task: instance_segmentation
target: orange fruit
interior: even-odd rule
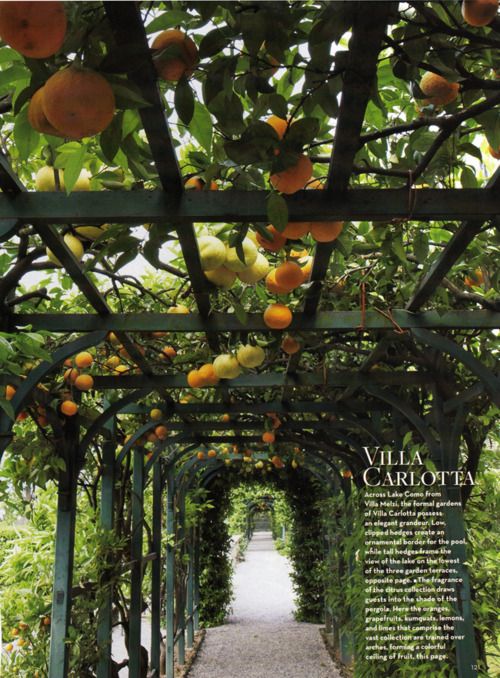
[[[39,88],[33,95],[28,106],[28,120],[31,126],[38,132],[55,136],[62,136],[56,128],[51,125],[45,115],[43,108],[43,88]]]
[[[216,374],[212,363],[208,363],[203,365],[199,368],[198,372],[199,378],[203,380],[204,385],[214,386],[219,383],[219,379]]]
[[[308,256],[304,262],[300,262],[302,274],[303,274],[303,282],[308,282],[310,278],[313,267],[313,263],[314,261],[312,256]]]
[[[264,443],[271,444],[275,442],[275,433],[271,431],[265,431],[262,435],[262,440]]]
[[[182,76],[190,77],[199,60],[198,55],[198,49],[193,40],[188,37],[183,31],[177,29],[165,30],[157,36],[152,44],[152,49],[158,52],[154,59],[156,69],[160,77],[167,81],[176,82],[180,80]],[[159,53],[165,49],[165,54]]]
[[[23,421],[27,419],[28,417],[28,413],[25,411],[21,411],[16,417],[16,421]]]
[[[271,115],[265,122],[270,125],[276,132],[280,140],[282,140],[289,126],[288,121],[279,117],[275,115]]]
[[[164,440],[166,439],[168,435],[168,431],[167,427],[163,425],[158,425],[154,430],[155,435],[156,435],[159,440]]]
[[[205,459],[205,453],[203,451],[199,451],[196,456],[198,460],[202,460]]]
[[[263,248],[269,251],[277,252],[283,247],[286,242],[286,237],[271,225],[269,225],[266,230],[271,234],[269,239],[265,238],[259,233],[256,234],[256,239],[259,245]]]
[[[301,347],[300,343],[295,339],[289,335],[288,335],[283,338],[281,343],[281,347],[283,351],[289,355],[293,355],[299,351]]]
[[[151,432],[146,436],[147,442],[154,443],[158,441],[158,438],[154,432]]]
[[[210,458],[214,458],[218,455],[217,454],[216,450],[212,449],[210,449],[207,453],[207,457]]]
[[[0,36],[8,45],[24,56],[37,59],[47,58],[58,52],[64,42],[67,24],[64,6],[63,2],[55,1],[44,2],[30,1],[0,2]]]
[[[160,357],[164,357],[166,358],[173,359],[177,354],[176,350],[171,346],[168,345],[163,347],[160,354]]]
[[[292,194],[304,188],[312,175],[313,166],[311,160],[303,154],[298,157],[297,161],[294,165],[270,176],[270,183],[276,190],[286,194]]]
[[[205,180],[200,177],[196,176],[195,177],[191,177],[186,180],[183,187],[187,190],[195,190],[202,191],[206,185]],[[209,190],[218,190],[218,185],[213,179],[210,183]]]
[[[287,261],[276,268],[274,277],[277,285],[280,287],[290,291],[301,285],[304,280],[303,272],[301,268],[297,263],[291,261]]]
[[[60,409],[61,413],[67,416],[74,416],[78,411],[78,405],[74,402],[70,400],[66,400],[61,403]]]
[[[154,421],[160,420],[163,416],[163,413],[161,409],[157,408],[152,408],[150,412],[150,418]]]
[[[342,477],[346,479],[348,479],[352,478],[352,472],[349,470],[343,470],[342,473]]]
[[[272,294],[284,294],[289,291],[285,288],[281,287],[277,284],[275,274],[276,276],[276,269],[271,269],[271,270],[266,277],[265,282],[267,290]]]
[[[288,307],[282,304],[270,304],[263,314],[264,323],[271,329],[284,329],[290,325],[292,321],[292,313]]]
[[[11,385],[7,384],[5,388],[5,399],[9,401],[13,398],[16,392],[16,388]]]
[[[206,382],[200,375],[198,370],[194,369],[189,371],[187,375],[187,381],[188,385],[192,388],[200,388],[204,386]]]
[[[306,235],[309,232],[310,222],[289,222],[281,234],[287,238],[294,239],[299,239]]]
[[[443,106],[449,104],[457,98],[459,90],[458,83],[448,81],[442,76],[432,72],[426,72],[420,80],[420,88],[423,94],[427,97],[424,101],[425,104],[431,104],[435,106]]]
[[[85,351],[86,352],[81,352],[76,355],[74,361],[75,365],[79,368],[87,368],[91,366],[93,362],[93,357],[90,353]]]
[[[50,77],[43,88],[42,95],[43,110],[49,123],[59,131],[61,135],[76,139],[92,136],[106,129],[112,121],[115,110],[115,98],[111,86],[103,76],[93,71],[74,66],[59,71]]]
[[[79,390],[83,391],[87,391],[92,389],[94,385],[94,380],[92,376],[88,374],[82,374],[76,377],[74,382],[74,386]]]
[[[470,287],[483,285],[484,281],[484,274],[480,268],[476,268],[471,276],[466,276],[464,281],[466,286]]]
[[[80,374],[79,370],[73,368],[71,369],[67,369],[63,377],[65,381],[70,381],[68,382],[74,383]]]
[[[178,304],[170,307],[167,309],[167,313],[170,314],[187,314],[190,312],[188,307],[182,304]]]
[[[462,5],[462,15],[465,21],[470,25],[476,27],[487,26],[496,17],[498,9],[498,0],[463,0]]]
[[[318,242],[332,242],[339,236],[343,229],[344,223],[340,221],[335,221],[331,222],[310,222],[310,232],[313,238]]]
[[[225,423],[229,422],[231,418],[229,414],[227,413],[226,413],[221,416],[221,421]]]

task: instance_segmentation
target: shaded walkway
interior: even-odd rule
[[[224,626],[209,629],[201,650],[188,678],[340,678],[323,644],[317,625],[294,622],[293,616],[293,601],[294,595],[290,578],[290,566],[287,560],[275,550],[270,532],[255,532],[246,552],[245,561],[237,565],[233,582],[235,597],[232,615]]]

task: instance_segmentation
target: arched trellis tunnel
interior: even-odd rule
[[[174,676],[174,648],[181,665],[200,623],[200,557],[202,514],[187,515],[206,490],[236,474],[285,482],[292,469],[315,485],[319,498],[336,498],[337,515],[324,525],[324,563],[337,551],[342,575],[355,576],[357,564],[344,550],[354,521],[351,497],[363,497],[366,446],[394,449],[417,445],[437,470],[462,470],[476,477],[500,399],[495,343],[500,323],[491,229],[498,224],[500,175],[473,146],[483,133],[496,154],[498,81],[493,77],[498,18],[486,29],[464,25],[458,5],[376,2],[328,3],[180,3],[176,10],[166,3],[66,3],[72,41],[53,58],[24,60],[6,53],[0,88],[23,82],[25,89],[7,90],[0,103],[6,130],[0,158],[0,237],[6,269],[0,283],[1,337],[24,357],[37,346],[36,361],[28,367],[2,357],[0,383],[12,391],[0,410],[0,450],[15,456],[27,417],[29,434],[51,449],[51,479],[57,483],[58,501],[48,676],[62,678],[70,672],[75,534],[78,528],[77,498],[88,473],[94,472],[94,504],[102,532],[123,539],[96,564],[95,657],[88,662],[98,678],[116,675],[111,655],[117,580],[127,581],[129,613],[124,624],[130,676],[160,676],[164,660],[167,678]],[[211,224],[227,246],[241,248],[250,224],[260,235],[270,221],[283,230],[291,224],[337,224],[340,219],[347,225],[340,239],[290,238],[283,255],[262,245],[260,254],[274,263],[293,259],[296,247],[311,248],[310,277],[291,297],[248,282],[227,293],[207,281],[197,224]],[[119,112],[99,138],[64,141],[28,127],[28,102],[50,76],[70,63],[77,41],[95,38],[77,48],[87,67],[105,75],[114,86]],[[460,678],[477,676],[486,654],[473,619],[463,516],[473,487],[443,486],[443,498],[462,502],[443,513],[447,534],[453,541],[448,560],[459,563],[453,668]],[[201,67],[172,86],[160,87],[146,34],[186,23],[200,49]],[[237,342],[264,345],[269,354],[264,364],[198,391],[186,380],[185,368],[233,350]],[[71,183],[85,163],[93,172],[92,191],[64,193],[56,171],[54,191],[32,191],[36,157],[47,159]],[[295,195],[268,189],[267,176],[287,169],[303,150],[311,156],[315,182]],[[326,600],[324,621],[343,662],[361,661],[346,618],[359,613],[347,608],[341,618]],[[282,334],[265,322],[259,303],[286,301],[294,310],[288,329],[299,347],[295,353],[280,353]],[[434,105],[417,86],[422,72],[451,77],[461,100]],[[74,356],[90,349],[95,357],[91,392],[79,392],[61,373]],[[170,293],[119,271],[140,253],[156,270],[174,276]],[[76,294],[67,302],[59,292],[21,289],[25,274],[53,273],[56,256],[64,288]],[[85,224],[111,224],[109,234],[84,243],[84,264],[66,240]],[[223,190],[186,190],[178,160],[210,186],[215,177]],[[151,647],[141,648],[141,616],[145,599],[151,608]],[[258,119],[271,113],[282,118],[287,132],[280,139]],[[162,260],[162,247],[173,239],[179,244],[179,266]],[[179,359],[164,358],[162,336],[179,345]],[[79,412],[67,417],[59,407],[69,393]],[[408,112],[414,94],[419,101],[420,117]],[[109,361],[119,356],[125,366],[120,376]],[[118,528],[125,514],[131,526],[125,538]],[[197,312],[176,313],[181,298]],[[466,271],[472,275],[464,290],[459,285]],[[44,352],[32,337],[38,332],[45,343]]]

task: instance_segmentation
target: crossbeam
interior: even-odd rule
[[[7,329],[14,332],[28,326],[35,330],[48,330],[54,332],[91,332],[96,330],[138,332],[166,331],[183,333],[196,332],[237,332],[246,331],[273,332],[264,323],[261,313],[249,313],[246,322],[242,323],[234,314],[214,312],[207,319],[196,313],[184,314],[137,313],[116,313],[103,317],[93,314],[11,314]],[[414,313],[400,309],[393,309],[392,314],[393,321],[402,329],[422,328],[427,329],[500,329],[500,313],[487,310],[460,311],[447,311],[442,314],[436,311],[429,311]],[[359,331],[363,319],[360,311],[329,311],[316,313],[313,317],[298,313],[293,320],[289,330],[305,332],[324,331],[335,333]],[[392,330],[395,325],[384,315],[372,309],[365,313],[363,329],[369,331]]]
[[[0,194],[0,222],[18,220],[22,223],[42,224],[115,223],[138,224],[156,222],[183,224],[204,222],[267,221],[267,191],[186,191],[180,196],[157,190],[140,190],[136,191],[101,191],[75,192],[68,196],[61,192],[29,192],[12,195]],[[287,198],[290,221],[327,220],[364,220],[383,221],[410,218],[414,221],[489,219],[499,215],[498,193],[490,189],[416,189],[412,194],[413,201],[410,207],[407,189],[382,189],[360,188],[341,193],[318,190],[301,191]]]

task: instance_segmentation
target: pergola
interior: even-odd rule
[[[142,569],[151,561],[152,641],[150,659],[151,675],[160,676],[162,531],[183,536],[185,494],[193,485],[207,486],[227,469],[220,457],[199,459],[192,453],[218,444],[261,445],[262,415],[269,411],[282,415],[283,424],[277,433],[277,442],[299,445],[304,454],[304,466],[331,492],[350,493],[352,484],[362,487],[361,473],[367,464],[362,449],[367,444],[399,448],[406,431],[413,430],[439,470],[459,468],[461,446],[468,446],[467,470],[476,471],[480,452],[464,439],[469,408],[479,401],[500,404],[500,378],[459,342],[462,331],[494,332],[500,328],[500,302],[490,298],[480,307],[436,309],[431,305],[435,292],[478,234],[498,225],[500,170],[496,171],[483,188],[430,188],[414,186],[439,146],[471,115],[469,111],[439,119],[439,131],[413,176],[399,188],[351,187],[352,178],[361,174],[354,157],[370,138],[362,129],[384,36],[398,3],[376,1],[367,8],[356,1],[337,118],[333,152],[328,160],[325,190],[303,190],[286,199],[290,221],[323,220],[370,221],[391,223],[449,221],[459,223],[431,267],[421,276],[404,308],[363,308],[356,310],[322,310],[321,304],[335,243],[317,243],[310,284],[289,329],[309,336],[328,337],[340,337],[345,345],[354,346],[361,336],[374,344],[362,363],[347,369],[310,370],[302,361],[302,352],[289,357],[286,368],[246,374],[215,387],[212,401],[179,403],[173,395],[187,386],[185,374],[156,369],[137,347],[143,333],[155,331],[193,335],[218,354],[225,336],[248,332],[272,334],[259,313],[248,313],[245,319],[212,309],[213,289],[203,272],[196,242],[194,223],[267,222],[267,190],[185,191],[140,11],[133,2],[103,2],[118,45],[136,45],[141,52],[140,66],[128,75],[150,106],[138,110],[159,178],[157,190],[40,193],[26,190],[3,154],[0,158],[0,241],[15,239],[22,228],[29,224],[60,262],[93,311],[88,313],[24,313],[8,303],[13,291],[0,301],[2,332],[21,333],[26,327],[71,337],[18,383],[12,403],[16,415],[33,402],[45,403],[66,469],[60,473],[51,633],[50,678],[67,676],[69,647],[65,640],[70,622],[77,482],[89,445],[96,441],[102,446],[101,527],[113,530],[116,468],[129,456],[132,460],[132,537],[130,559],[131,615],[129,645],[129,675],[141,676]],[[62,240],[62,229],[69,224],[104,223],[132,224],[167,222],[175,226],[197,311],[185,315],[145,312],[114,312],[110,303]],[[136,374],[95,376],[95,391],[102,395],[102,412],[84,431],[76,418],[61,421],[38,386],[77,352],[102,344],[110,332],[114,332],[138,369]],[[184,547],[190,556],[184,592],[174,608],[175,547],[167,545],[165,586],[167,677],[174,676],[174,644],[181,663],[198,627],[198,553],[200,534],[192,528]],[[455,606],[465,618],[455,626],[457,667],[459,678],[476,677],[476,654],[465,546],[459,543],[451,547],[450,560],[459,559],[463,584],[457,588]],[[141,439],[159,423],[149,421],[137,430],[116,456],[118,414],[148,414],[144,399],[153,394],[173,435],[158,443],[146,464]],[[97,677],[111,676],[112,583],[100,611],[97,642],[101,650]],[[423,347],[429,361],[388,370],[371,369],[388,350],[405,351],[409,344]],[[144,490],[151,482],[153,497],[152,551],[143,556]],[[465,535],[462,511],[453,507],[444,513],[448,532],[458,543]],[[3,412],[0,417],[0,443],[4,451],[12,440],[12,420]],[[459,363],[468,375],[466,382],[457,381],[444,366]],[[499,104],[499,91],[477,106],[489,111]],[[443,493],[452,500],[460,496],[460,487],[446,486]],[[402,126],[401,133],[430,123],[418,117],[412,125]],[[424,415],[420,404],[427,398],[431,409]],[[166,522],[162,522],[162,502],[166,496]],[[14,383],[12,375],[4,375],[0,383]],[[230,413],[231,421],[224,422],[216,415]],[[253,458],[268,459],[263,452]]]

